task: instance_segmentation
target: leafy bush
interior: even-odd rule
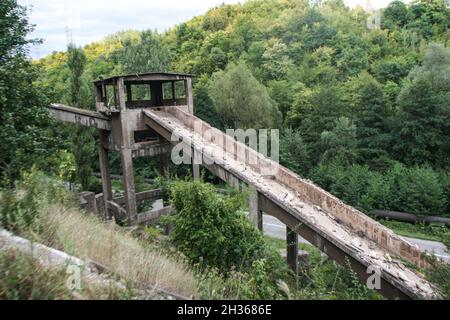
[[[262,235],[252,226],[242,211],[243,201],[242,197],[226,197],[218,196],[212,185],[199,182],[176,181],[171,184],[170,199],[178,214],[173,217],[174,228],[171,237],[174,244],[193,262],[204,262],[207,266],[216,267],[225,271],[235,267],[249,267],[253,260],[265,257],[265,247]]]
[[[432,169],[428,167],[416,167],[408,168],[400,164],[395,164],[382,178],[378,176],[370,182],[369,193],[368,197],[372,199],[372,206],[379,209],[386,209],[407,212],[422,215],[439,215],[445,213],[447,201],[445,197],[443,187],[436,172]]]
[[[233,268],[224,275],[218,268],[212,268],[204,269],[199,274],[199,299],[229,299],[250,300],[261,299],[279,299],[284,297],[278,288],[275,281],[268,271],[268,259],[260,259],[254,261],[251,268],[244,272],[239,272]]]
[[[285,166],[297,173],[303,176],[305,176],[309,170],[311,165],[309,154],[307,147],[299,131],[295,131],[290,128],[286,128],[283,132],[280,143],[280,163]]]
[[[367,166],[353,165],[345,169],[334,168],[336,169],[332,174],[334,180],[329,191],[347,203],[349,203],[361,210],[370,211],[370,206],[369,208],[364,196],[367,194],[368,184],[371,178],[372,173]]]
[[[382,297],[375,291],[368,288],[358,277],[356,273],[352,271],[350,264],[347,262],[345,266],[339,265],[325,256],[316,248],[311,245],[306,244],[302,244],[301,248],[309,252],[310,268],[307,276],[301,279],[296,295],[296,299],[317,299],[334,300],[336,299],[351,300],[382,299]]]
[[[438,173],[439,180],[443,189],[444,194],[446,201],[447,206],[445,211],[446,215],[450,215],[450,171],[445,171],[443,170],[439,172]]]
[[[439,292],[444,300],[450,300],[450,265],[446,263],[437,263],[435,262],[432,268],[429,268],[426,273],[427,278],[438,287]]]
[[[207,268],[215,268],[221,273],[225,275],[235,272],[243,273],[243,282],[249,291],[247,298],[273,298],[279,296],[275,281],[287,275],[287,266],[275,249],[268,245],[261,234],[248,220],[242,209],[244,201],[241,195],[229,197],[218,195],[212,185],[196,181],[175,181],[170,184],[170,197],[172,204],[177,211],[177,215],[172,216],[173,229],[171,235],[171,240],[178,250],[182,252],[191,262]]]
[[[94,176],[91,176],[89,179],[89,186],[87,190],[84,191],[88,191],[93,192],[97,194],[98,194],[103,192],[101,179]]]
[[[43,233],[44,229],[47,233],[52,229],[50,220],[49,222],[47,217],[40,216],[40,210],[43,206],[55,203],[66,204],[73,204],[73,198],[62,186],[52,182],[49,177],[46,176],[41,172],[33,168],[29,173],[22,173],[22,179],[16,183],[16,190],[9,188],[3,190],[0,194],[0,226],[19,234],[32,236]]]

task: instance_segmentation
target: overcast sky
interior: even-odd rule
[[[42,57],[54,51],[65,50],[68,40],[68,29],[71,39],[78,45],[84,45],[101,39],[110,34],[124,30],[135,30],[156,29],[160,31],[164,31],[175,25],[188,20],[193,17],[204,13],[210,8],[225,3],[229,4],[242,2],[246,0],[121,0],[18,0],[19,4],[31,7],[31,22],[37,26],[31,37],[44,39],[44,43],[38,47],[31,49],[30,54],[33,58]],[[375,8],[385,6],[391,0],[370,0],[371,6]],[[343,0],[350,5],[360,4],[364,6],[368,0]]]

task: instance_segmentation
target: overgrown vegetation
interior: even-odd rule
[[[249,222],[243,209],[243,197],[239,195],[229,197],[217,195],[213,186],[196,181],[192,182],[179,180],[170,183],[170,196],[171,202],[178,214],[173,216],[171,220],[173,227],[170,238],[177,249],[186,256],[191,263],[197,264],[202,268],[215,268],[220,273],[226,275],[231,272],[232,275],[241,274],[240,297],[259,299],[271,299],[282,297],[276,285],[277,280],[286,280],[288,271],[286,265],[278,253],[264,241],[262,234]]]
[[[354,164],[350,166],[345,166],[336,161],[329,164],[320,164],[311,174],[311,178],[321,186],[334,194],[346,202],[351,204],[361,210],[369,213],[374,209],[381,209],[408,212],[420,215],[438,215],[448,211],[447,199],[449,190],[447,184],[448,174],[442,171],[436,172],[428,166],[421,166],[407,167],[399,163],[393,164],[391,168],[383,172],[372,171],[367,165]]]
[[[80,279],[82,288],[74,290],[69,289],[68,284],[68,274],[66,269],[62,266],[57,267],[43,266],[39,260],[26,253],[0,248],[0,300],[61,300],[84,299],[107,300],[130,299],[136,296],[131,288],[113,286],[106,281],[104,284],[95,283],[91,283],[84,278]]]
[[[93,216],[88,216],[71,205],[71,196],[63,186],[59,185],[41,173],[35,171],[24,176],[23,182],[17,184],[16,191],[10,190],[3,190],[0,195],[0,207],[1,227],[8,229],[31,240],[39,242],[58,249],[85,260],[92,260],[104,266],[111,272],[136,288],[159,286],[164,289],[172,290],[182,295],[189,296],[196,295],[197,285],[194,274],[187,268],[183,262],[175,258],[169,258],[157,248],[144,245],[130,234],[123,231],[113,223],[106,225]]]
[[[66,285],[67,280],[67,276],[66,272],[63,268],[59,269],[47,270],[40,265],[35,259],[28,255],[10,251],[0,250],[0,299],[9,300],[65,300],[73,298],[69,290]]]
[[[189,261],[205,271],[202,281],[202,288],[211,295],[219,297],[223,295],[227,297],[249,299],[271,299],[278,298],[301,299],[368,299],[381,298],[378,294],[368,289],[348,267],[340,267],[321,255],[319,251],[311,246],[301,246],[310,253],[310,270],[299,278],[294,276],[280,256],[280,249],[285,249],[285,241],[264,238],[249,221],[245,214],[242,195],[228,196],[218,195],[212,185],[196,182],[178,180],[170,183],[170,199],[179,213],[167,221],[174,224],[170,239],[177,249],[187,256]],[[223,288],[220,292],[211,293],[216,288]]]
[[[382,299],[381,295],[372,290],[368,289],[359,279],[355,273],[347,266],[340,266],[326,256],[313,246],[308,244],[299,244],[299,249],[306,251],[309,255],[309,268],[303,272],[303,276],[299,278],[297,285],[297,290],[292,292],[292,296],[298,299],[313,299],[338,300],[342,299],[347,300]],[[286,242],[283,240],[266,237],[267,241],[280,250],[286,250]]]
[[[105,298],[118,299],[135,297],[140,290],[157,287],[189,297],[212,299],[363,299],[376,297],[372,291],[368,291],[350,270],[338,267],[331,261],[325,262],[318,251],[310,247],[312,271],[302,281],[297,281],[278,252],[278,247],[266,239],[249,222],[245,215],[245,208],[242,195],[229,196],[217,194],[213,186],[206,183],[177,180],[169,182],[173,205],[178,206],[180,213],[167,221],[174,225],[169,244],[161,244],[155,240],[160,234],[156,229],[148,228],[140,240],[111,223],[105,224],[75,208],[72,197],[62,185],[39,172],[35,171],[24,175],[22,182],[16,184],[16,190],[3,190],[0,194],[0,207],[1,227],[6,228],[22,236],[58,249],[85,260],[94,261],[105,267],[114,279],[118,278],[127,284],[127,291],[100,290],[83,285],[86,290],[80,295],[86,298]],[[73,298],[72,293],[64,289],[67,275],[64,269],[46,270],[30,257],[21,255],[17,257],[6,253],[0,261],[12,271],[0,280],[6,298],[65,299]],[[36,278],[15,273],[35,268]],[[53,279],[54,287],[41,283],[44,279]],[[177,250],[171,249],[172,243]]]
[[[160,34],[154,31],[136,32],[122,32],[82,48],[87,60],[83,78],[92,79],[124,73],[172,70],[195,73],[194,97],[197,115],[221,129],[230,127],[281,128],[281,162],[303,176],[313,180],[339,196],[346,192],[322,182],[325,168],[337,163],[341,171],[362,173],[352,178],[364,193],[368,175],[383,185],[387,172],[406,166],[397,172],[402,182],[389,190],[393,199],[377,198],[376,189],[362,201],[359,196],[345,196],[345,200],[359,208],[389,209],[424,214],[449,215],[449,134],[450,130],[448,76],[450,65],[450,55],[448,47],[450,10],[445,0],[417,0],[407,4],[394,0],[381,13],[381,27],[367,28],[367,18],[371,13],[358,7],[350,9],[339,0],[330,0],[319,3],[289,0],[261,0],[235,5],[222,5]],[[35,63],[42,71],[36,85],[50,90],[49,96],[55,101],[64,101],[64,93],[70,86],[70,59],[74,51],[55,53]],[[112,161],[113,171],[120,168],[117,159]],[[142,166],[138,161],[137,170]]]
[[[435,263],[435,265],[426,272],[429,279],[438,287],[440,292],[443,299],[448,300],[450,299],[450,265],[446,263]]]
[[[28,20],[29,11],[14,0],[3,0],[0,4],[0,144],[0,224],[13,232],[84,258],[96,259],[117,274],[134,283],[163,283],[187,295],[196,295],[206,298],[276,298],[283,297],[318,298],[373,298],[349,270],[338,268],[330,262],[319,263],[319,255],[313,251],[314,268],[310,278],[294,284],[278,255],[246,221],[240,198],[216,196],[211,186],[193,182],[175,181],[171,189],[172,200],[180,215],[174,218],[173,243],[199,271],[200,277],[186,266],[177,252],[172,259],[125,233],[86,217],[72,207],[72,196],[62,187],[67,182],[80,188],[100,192],[101,186],[90,175],[93,170],[98,171],[92,130],[55,125],[44,110],[50,102],[62,102],[89,109],[94,106],[93,79],[126,73],[163,71],[195,73],[194,95],[196,115],[222,129],[230,127],[281,129],[280,158],[282,164],[320,185],[367,214],[373,209],[404,211],[424,215],[450,215],[450,209],[450,96],[449,5],[447,0],[415,0],[407,4],[394,0],[381,13],[381,27],[368,28],[366,21],[370,13],[359,7],[350,9],[340,0],[317,2],[290,0],[262,0],[216,7],[161,34],[153,31],[121,32],[81,48],[71,44],[66,52],[56,52],[38,61],[30,62],[27,46],[40,41],[27,38],[33,27]],[[407,234],[418,234],[448,243],[448,228],[432,226],[407,226],[384,222]],[[29,279],[24,279],[24,292],[11,291],[10,283],[2,283],[8,296],[36,297]],[[154,171],[148,169],[156,160],[136,159],[137,176],[155,177]],[[22,182],[14,182],[34,165],[50,175],[57,175],[63,182],[57,184],[48,176],[35,173],[23,175]],[[448,292],[445,270],[437,269],[431,276]],[[26,263],[24,259],[5,256],[3,263],[11,268]],[[113,153],[110,160],[113,173],[120,173],[119,155]],[[43,289],[49,297],[66,294],[56,287],[54,292]],[[115,189],[121,189],[120,182],[115,182]],[[45,280],[47,273],[38,271]]]

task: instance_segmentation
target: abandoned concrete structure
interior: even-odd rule
[[[100,134],[99,155],[103,187],[103,201],[107,218],[116,214],[126,216],[129,224],[153,221],[157,217],[170,211],[170,207],[147,213],[137,213],[137,201],[161,195],[157,189],[136,195],[134,184],[133,158],[143,156],[159,156],[161,171],[167,166],[171,145],[180,141],[171,141],[172,133],[182,136],[192,158],[201,153],[203,158],[202,166],[234,187],[240,188],[244,185],[250,189],[249,206],[249,218],[261,230],[263,213],[275,216],[286,225],[287,259],[292,269],[297,270],[297,233],[303,237],[340,264],[349,264],[364,282],[372,275],[368,270],[378,270],[381,280],[380,293],[389,298],[412,298],[429,299],[436,296],[435,289],[421,274],[405,266],[401,259],[421,267],[428,267],[428,262],[419,249],[380,224],[315,185],[276,163],[194,116],[194,109],[192,93],[192,77],[187,74],[161,73],[149,73],[140,75],[122,76],[96,81],[97,103],[97,112],[83,110],[54,103],[49,108],[52,115],[59,120],[97,128]],[[113,199],[108,161],[109,151],[121,152],[125,196]],[[270,175],[264,174],[262,168],[277,166],[275,173]],[[244,158],[236,157],[236,148],[244,150]],[[193,165],[193,177],[199,177],[198,165]],[[205,131],[215,132],[213,137],[205,137]]]

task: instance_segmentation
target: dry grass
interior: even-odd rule
[[[188,297],[197,296],[197,282],[192,271],[182,262],[162,254],[159,250],[143,246],[139,241],[123,231],[119,230],[114,224],[106,225],[94,217],[88,216],[76,209],[68,208],[58,205],[49,205],[43,213],[46,217],[47,224],[52,226],[46,241],[61,250],[85,260],[89,259],[103,265],[110,271],[119,276],[124,280],[139,286],[146,287],[151,286],[164,289]]]

